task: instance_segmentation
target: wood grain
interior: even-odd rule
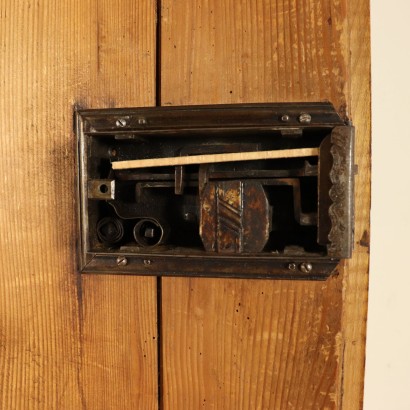
[[[243,161],[267,159],[294,158],[300,157],[317,156],[319,155],[319,148],[301,148],[299,149],[291,149],[247,152],[239,152],[219,154],[208,154],[174,157],[153,158],[134,160],[126,160],[113,162],[112,166],[113,170],[138,168],[157,167],[182,165],[214,163]]]
[[[154,278],[95,276],[80,277],[77,273],[76,264],[74,135],[72,131],[74,106],[91,107],[106,107],[155,104],[155,6],[151,0],[111,2],[94,0],[57,2],[50,0],[12,2],[0,0],[0,135],[3,161],[0,165],[1,178],[0,233],[1,258],[0,297],[0,409],[102,409],[157,408],[156,282]]]
[[[356,128],[356,156],[355,160],[358,167],[358,174],[355,181],[356,186],[355,205],[355,251],[352,259],[348,261],[343,279],[343,309],[342,313],[343,349],[343,360],[340,369],[341,379],[340,409],[358,409],[363,407],[364,368],[365,354],[367,309],[368,301],[370,234],[371,138],[370,52],[370,6],[368,0],[362,0],[355,2],[349,2],[348,12],[349,20],[349,41],[350,59],[349,64],[350,96],[348,105],[352,119]]]
[[[324,283],[312,282],[256,281],[241,280],[164,278],[162,283],[163,383],[163,403],[165,409],[184,408],[280,409],[361,409],[367,288],[368,255],[358,244],[352,261],[340,265],[338,272]],[[369,62],[366,45],[362,50],[359,45],[368,37],[368,16],[368,1],[360,1],[348,7],[346,0],[274,0],[270,1],[226,0],[192,1],[187,4],[170,0],[162,0],[161,81],[161,101],[165,105],[254,102],[309,101],[330,100],[342,115],[349,114],[358,124],[359,140],[356,153],[361,169],[358,179],[358,204],[356,236],[364,234],[369,225],[369,189],[362,190],[369,181],[369,117],[356,118],[366,112],[369,88],[367,73]]]
[[[293,408],[303,409],[320,408],[333,408],[335,399],[335,378],[337,370],[337,356],[340,339],[340,298],[333,297],[341,292],[341,282],[333,277],[327,282],[317,282],[310,284],[288,281],[187,279],[163,278],[163,324],[164,408],[270,409]]]
[[[253,102],[315,101],[330,100],[338,107],[342,114],[345,110],[347,85],[346,74],[346,1],[334,0],[270,0],[222,0],[193,0],[184,4],[171,0],[162,0],[161,70],[161,95],[162,105],[172,105]]]

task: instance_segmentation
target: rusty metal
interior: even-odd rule
[[[138,221],[135,225],[133,229],[133,236],[137,244],[142,247],[147,247],[151,248],[161,244],[165,243],[168,238],[169,234],[169,230],[166,224],[162,224],[157,220],[145,218]]]
[[[244,253],[261,252],[269,239],[270,225],[270,207],[262,185],[253,181],[223,181],[208,183],[201,196],[200,231],[200,235],[206,251],[210,252],[227,253]]]
[[[175,189],[174,191],[176,195],[182,195],[184,190],[185,181],[183,180],[185,179],[184,166],[175,166]]]
[[[108,200],[115,199],[115,180],[105,179],[97,179],[93,180],[88,180],[88,199]]]
[[[97,233],[98,237],[102,243],[109,245],[114,245],[118,243],[123,239],[124,235],[124,227],[122,221],[118,218],[110,217],[106,217],[98,221],[96,228]]]
[[[340,259],[350,257],[353,247],[354,191],[354,128],[340,117],[329,103],[248,104],[213,106],[138,108],[77,111],[78,163],[78,182],[80,266],[82,272],[91,272],[152,275],[180,275],[302,279],[324,279],[334,271]],[[320,148],[318,157],[288,158],[139,169],[115,170],[112,165],[115,161],[177,157],[182,156],[289,149]]]
[[[354,127],[335,127],[329,136],[324,139],[320,146],[318,192],[319,190],[318,223],[318,242],[327,246],[329,256],[337,258],[350,258],[353,249],[354,217],[354,203],[353,199],[355,167],[354,162]]]

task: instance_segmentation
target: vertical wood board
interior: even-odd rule
[[[157,408],[156,282],[153,278],[99,276],[79,276],[76,269],[75,138],[73,132],[73,111],[75,106],[89,108],[155,104],[155,6],[151,0],[110,2],[97,0],[56,2],[48,0],[13,2],[2,0],[0,6],[0,133],[2,151],[1,173],[0,234],[1,259],[0,289],[0,408],[5,409],[41,409],[138,408]]]
[[[254,281],[250,280],[164,278],[162,283],[163,381],[164,408],[236,408],[240,409],[267,408],[361,408],[367,287],[368,257],[362,238],[369,225],[369,180],[369,117],[356,118],[364,114],[368,100],[369,85],[366,77],[369,60],[368,53],[359,44],[368,37],[368,24],[361,25],[368,17],[368,2],[361,1],[354,5],[340,0],[204,1],[198,0],[183,4],[172,0],[163,0],[161,26],[161,103],[167,105],[254,102],[331,101],[343,116],[346,112],[358,125],[357,159],[360,169],[356,182],[357,186],[356,200],[360,208],[356,214],[356,250],[352,260],[341,264],[336,274],[325,282]]]
[[[368,300],[370,231],[371,165],[371,119],[370,56],[370,5],[368,0],[348,1],[349,39],[349,70],[350,88],[348,105],[350,114],[356,129],[356,150],[355,161],[358,167],[358,173],[355,179],[355,251],[352,259],[348,261],[343,279],[343,308],[342,312],[343,354],[340,371],[341,375],[341,386],[340,409],[361,409],[363,405],[364,371],[366,335],[367,310]]]

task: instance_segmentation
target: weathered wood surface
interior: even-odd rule
[[[351,2],[334,0],[275,0],[269,1],[219,0],[182,2],[162,0],[161,41],[161,101],[163,105],[251,102],[311,101],[330,100],[343,116],[346,112],[357,124],[358,141],[356,155],[360,170],[357,177],[356,250],[352,260],[342,265],[335,276],[324,282],[300,282],[167,278],[162,279],[163,387],[163,408],[302,409],[357,409],[361,407],[363,379],[368,260],[370,111],[369,106],[368,1]]]
[[[349,43],[350,56],[349,63],[349,96],[348,105],[349,113],[356,128],[356,151],[355,160],[358,167],[358,174],[355,181],[355,251],[353,257],[347,264],[343,278],[343,308],[342,312],[343,352],[340,371],[342,379],[341,386],[340,408],[349,410],[363,408],[364,371],[368,296],[369,251],[370,241],[370,224],[369,220],[370,210],[371,154],[371,136],[370,51],[370,6],[368,0],[348,1]]]
[[[0,136],[2,153],[0,195],[0,248],[0,409],[157,409],[156,279],[143,277],[79,276],[76,271],[75,252],[75,139],[73,133],[73,109],[75,105],[86,108],[155,105],[155,4],[150,0],[111,2],[107,0],[68,1],[16,1],[0,0]]]
[[[156,279],[143,277],[77,276],[75,263],[74,138],[72,131],[72,107],[92,108],[155,105],[155,81],[160,82],[163,105],[330,100],[342,114],[347,113],[357,126],[356,161],[360,167],[356,180],[356,246],[353,259],[342,265],[337,274],[325,282],[309,282],[165,278],[162,284],[162,402],[165,409],[205,408],[238,409],[334,408],[353,409],[361,408],[367,302],[370,182],[369,1],[325,0],[223,0],[161,1],[161,73],[155,79],[155,0],[121,0],[114,5],[107,0],[53,2],[49,0],[14,2],[0,0],[0,138],[2,143],[0,227],[0,409],[158,408]]]

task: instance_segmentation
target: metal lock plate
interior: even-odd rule
[[[342,258],[350,258],[353,246],[354,128],[343,121],[329,103],[261,104],[82,110],[75,112],[78,148],[78,191],[80,238],[80,268],[82,272],[118,273],[152,275],[177,275],[305,279],[323,279],[330,275]]]

